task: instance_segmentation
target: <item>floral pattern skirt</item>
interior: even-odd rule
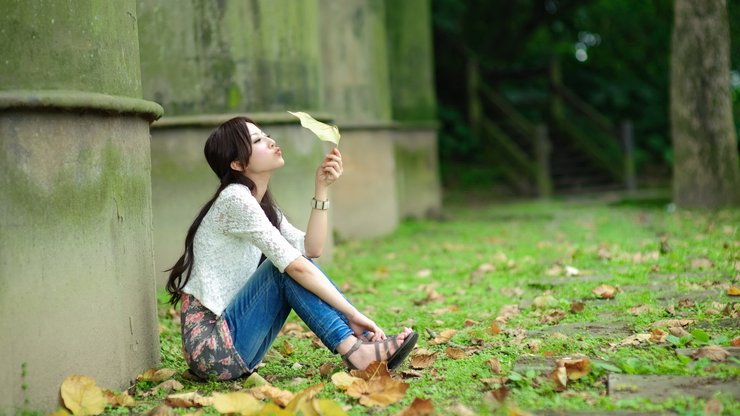
[[[250,372],[234,347],[230,331],[226,321],[223,316],[219,317],[201,304],[194,296],[183,293],[181,299],[181,312],[183,352],[185,359],[192,373],[204,379],[215,378],[219,380],[229,380],[237,378]]]

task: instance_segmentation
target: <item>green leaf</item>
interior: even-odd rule
[[[622,369],[616,366],[609,363],[594,361],[596,362],[592,362],[593,367],[601,369],[609,372],[616,373],[623,373]]]
[[[709,334],[708,334],[704,331],[700,329],[696,329],[692,331],[691,330],[691,335],[698,341],[704,343],[705,343],[709,342],[710,338]]]
[[[665,340],[675,346],[678,346],[681,342],[680,338],[677,337],[673,335],[668,335]]]
[[[678,356],[677,354],[678,359],[684,364],[687,364],[693,361],[691,357],[679,354]]]
[[[508,378],[509,380],[514,381],[521,381],[524,379],[522,375],[516,372],[513,371],[509,373]]]

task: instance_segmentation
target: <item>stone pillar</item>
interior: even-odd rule
[[[286,166],[275,174],[271,183],[272,191],[280,207],[297,228],[305,229],[310,212],[309,203],[313,193],[315,170],[329,148],[300,126],[298,120],[285,111],[307,111],[319,117],[322,77],[320,66],[318,7],[315,0],[261,0],[249,2],[230,0],[216,2],[209,0],[138,0],[138,13],[144,96],[162,103],[168,116],[153,125],[152,136],[152,174],[156,268],[161,288],[166,281],[165,269],[170,268],[182,253],[185,234],[200,208],[212,195],[219,184],[202,155],[206,138],[217,125],[236,115],[249,115],[283,147]],[[331,240],[320,261],[325,262],[331,258]]]
[[[0,414],[24,409],[49,410],[58,406],[60,385],[68,374],[86,374],[96,379],[99,385],[114,389],[125,389],[136,375],[159,361],[158,331],[153,273],[149,123],[163,112],[158,104],[142,100],[135,1],[131,0],[104,2],[89,0],[6,0],[0,18],[0,165],[0,355]]]
[[[334,202],[336,209],[335,226],[338,234],[343,238],[364,238],[386,234],[394,230],[399,223],[398,198],[396,188],[396,167],[393,142],[394,133],[391,121],[391,104],[386,42],[385,5],[383,0],[348,0],[344,1],[320,0],[322,71],[325,80],[322,109],[333,115],[342,135],[340,148],[344,156],[344,177],[335,185]]]
[[[436,102],[434,86],[431,9],[429,0],[412,0],[396,1],[386,0],[386,25],[392,117],[398,127],[394,131],[396,174],[400,216],[413,217],[438,216],[441,211],[441,189],[439,175],[437,145]]]

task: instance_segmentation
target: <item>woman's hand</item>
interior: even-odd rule
[[[348,316],[349,325],[356,337],[365,339],[364,335],[367,331],[367,340],[372,341],[384,340],[386,336],[381,328],[377,326],[377,324],[358,311],[356,311],[352,316]]]
[[[341,154],[339,150],[335,147],[328,153],[322,163],[317,170],[316,175],[316,189],[325,189],[337,180],[343,174],[343,168]]]

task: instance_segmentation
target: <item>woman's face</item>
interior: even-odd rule
[[[285,162],[282,156],[281,149],[277,146],[275,141],[262,131],[259,127],[252,123],[247,122],[248,129],[250,133],[251,146],[252,150],[250,158],[246,170],[246,174],[258,174],[272,171],[283,166]]]

